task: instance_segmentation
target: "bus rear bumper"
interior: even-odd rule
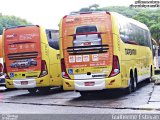
[[[84,91],[97,90],[101,90],[105,89],[105,79],[94,79],[90,80],[86,80],[88,81],[84,80],[75,80],[75,90],[80,91]]]
[[[0,77],[0,86],[5,86],[5,76],[3,75],[1,76]]]
[[[12,79],[6,79],[6,87],[9,88],[16,88],[25,89],[39,87],[48,87],[49,85],[49,77],[47,76],[43,76],[45,77],[37,78],[26,78],[22,79],[24,78]]]
[[[70,90],[85,91],[90,91],[99,90],[110,89],[125,88],[122,84],[121,76],[120,74],[114,77],[109,78],[97,79],[92,79],[80,80],[76,80],[64,79],[63,77],[63,89],[66,90]]]
[[[26,80],[13,80],[13,84],[15,88],[35,88],[36,86],[36,80],[34,79],[26,79],[28,80],[24,79]]]

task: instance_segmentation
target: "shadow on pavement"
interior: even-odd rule
[[[13,99],[19,99],[24,98],[22,99],[31,98],[36,97],[34,98],[38,97],[42,97],[45,96],[43,97],[55,94],[57,94],[65,92],[66,91],[64,91],[60,88],[53,88],[55,89],[51,89],[51,90],[44,93],[42,93],[30,94],[26,89],[25,93],[19,94],[21,95],[16,95],[10,98]]]
[[[118,99],[123,98],[127,99],[124,97],[129,95],[133,96],[136,94],[134,93],[140,91],[140,89],[141,89],[145,86],[151,84],[146,82],[147,81],[143,81],[139,83],[138,82],[137,90],[134,92],[130,94],[127,94],[125,91],[125,89],[113,89],[109,90],[97,91],[90,92],[89,95],[84,97],[85,96],[81,96],[72,100],[72,101],[76,101],[81,100],[79,101],[88,100],[105,100]]]

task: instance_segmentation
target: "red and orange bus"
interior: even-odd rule
[[[121,15],[117,13],[111,12],[106,12],[102,11],[100,12],[96,12],[74,13],[66,16],[61,20],[60,27],[60,48],[61,62],[63,82],[63,86],[64,90],[74,90],[78,91],[83,95],[87,95],[89,91],[108,89],[125,88],[128,93],[135,91],[139,82],[146,79],[150,80],[150,79],[153,74],[153,57],[152,50],[151,37],[150,32],[147,26],[135,20]]]
[[[2,36],[0,34],[0,86],[5,86],[5,79],[3,71],[3,62],[2,49]]]
[[[60,63],[58,41],[58,37],[56,40],[54,37],[54,31],[52,30],[46,30],[43,28],[37,25],[32,25],[28,26],[19,26],[5,29],[3,33],[3,40],[4,62],[4,71],[6,74],[6,84],[7,88],[20,88],[27,89],[31,93],[35,93],[39,91],[43,92],[54,86],[62,86],[62,80],[60,76]]]

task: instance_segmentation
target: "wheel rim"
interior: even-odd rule
[[[129,85],[127,89],[127,94],[130,94],[132,91],[132,87],[131,78],[130,81]]]
[[[129,88],[129,93],[133,92],[132,91],[132,84],[130,79],[130,84],[128,90]]]
[[[136,77],[131,77],[131,85],[132,91],[133,93],[136,89],[137,84],[135,78]]]
[[[137,87],[137,83],[136,80],[134,80],[134,84],[133,91],[135,91]]]

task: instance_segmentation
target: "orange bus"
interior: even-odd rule
[[[3,33],[3,42],[4,48],[3,46],[4,54],[4,71],[6,74],[6,84],[7,88],[18,88],[27,89],[31,93],[36,93],[39,91],[41,92],[48,91],[51,87],[56,86],[62,86],[62,80],[60,74],[60,63],[59,52],[58,39],[54,39],[54,31],[50,30],[46,30],[40,26],[38,25],[31,25],[29,26],[19,26],[5,29]]]
[[[64,90],[74,90],[78,91],[83,95],[87,95],[91,91],[107,89],[112,89],[121,88],[125,89],[129,93],[135,91],[138,83],[146,79],[150,82],[150,79],[153,74],[153,59],[151,37],[150,31],[146,25],[135,20],[124,16],[114,12],[108,12],[103,11],[97,12],[73,13],[64,17],[61,21],[60,26],[60,48],[61,62],[63,82],[63,86]]]
[[[2,49],[2,36],[0,34],[0,86],[5,86],[5,79],[3,71],[3,62]]]

